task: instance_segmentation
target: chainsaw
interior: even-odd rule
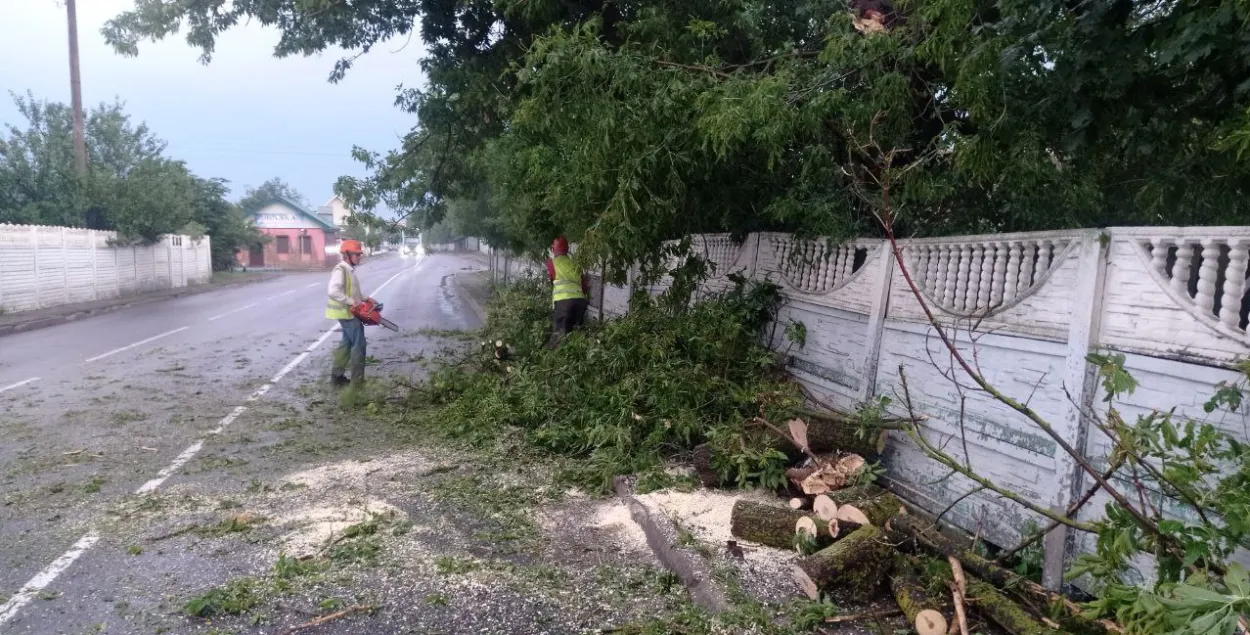
[[[380,325],[390,330],[398,332],[399,330],[398,326],[389,320],[382,317],[381,313],[383,305],[371,299],[367,299],[351,309],[353,315],[366,325]]]

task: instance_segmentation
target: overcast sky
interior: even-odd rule
[[[273,58],[272,50],[278,39],[278,31],[250,25],[236,27],[219,38],[212,62],[207,66],[198,62],[199,51],[186,44],[181,33],[158,43],[141,43],[137,59],[116,55],[99,32],[105,21],[131,6],[130,0],[78,0],[78,15],[83,96],[86,107],[120,97],[132,119],[146,122],[155,133],[168,142],[168,155],[185,161],[198,176],[228,178],[236,198],[247,188],[278,176],[293,185],[316,207],[332,196],[333,183],[341,174],[364,175],[365,171],[349,157],[353,144],[380,151],[397,147],[397,138],[415,125],[415,117],[393,107],[397,85],[418,86],[424,81],[417,63],[421,50],[417,37],[384,43],[359,60],[343,81],[332,85],[325,80],[341,52],[332,50],[318,57]],[[5,27],[0,42],[0,124],[23,123],[7,93],[32,91],[36,98],[70,102],[65,8],[60,0],[0,0],[0,24]]]

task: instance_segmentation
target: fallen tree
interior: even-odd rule
[[[835,537],[828,534],[826,521],[811,513],[744,500],[737,500],[732,508],[730,531],[737,538],[780,549],[793,549],[795,545],[796,528],[800,520],[807,519],[812,521],[817,529],[815,537],[818,547],[832,543]]]
[[[895,561],[894,571],[891,580],[891,588],[896,601],[906,617],[919,635],[946,635],[948,626],[946,615],[949,607],[947,603],[927,591],[919,575],[914,571],[914,567],[908,560],[900,558]]]
[[[865,526],[853,531],[828,547],[796,561],[791,568],[792,574],[802,590],[812,599],[819,599],[822,592],[834,593],[856,600],[867,600],[876,594],[890,572],[893,562],[893,549],[879,527]]]

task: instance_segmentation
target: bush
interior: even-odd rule
[[[529,279],[501,288],[492,302],[481,349],[435,372],[418,398],[431,400],[440,406],[432,421],[446,436],[487,443],[518,429],[527,441],[549,452],[579,459],[565,475],[576,483],[598,489],[609,488],[614,475],[657,469],[665,460],[709,439],[732,454],[753,445],[745,439],[763,433],[751,420],[799,403],[799,392],[777,371],[778,358],[761,343],[780,298],[775,285],[748,285],[740,279],[735,290],[684,309],[644,302],[623,318],[592,325],[567,337],[556,351],[542,348],[550,333],[551,307],[549,286],[543,280]],[[757,475],[774,473],[756,460],[738,462],[752,473],[728,476],[743,483],[759,482]]]

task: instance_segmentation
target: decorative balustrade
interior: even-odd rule
[[[692,245],[693,252],[701,256],[713,266],[713,278],[723,278],[733,272],[739,258],[742,248],[740,244],[734,242],[728,234],[709,234],[696,237]]]
[[[1074,244],[1072,237],[1053,235],[1003,235],[980,240],[976,237],[955,242],[943,241],[917,241],[904,246],[904,256],[912,277],[931,303],[946,312],[957,315],[990,315],[1017,303],[1041,285]]]
[[[1158,278],[1161,285],[1177,300],[1222,331],[1245,337],[1250,319],[1250,274],[1247,264],[1250,259],[1250,237],[1244,236],[1223,237],[1210,235],[1202,237],[1180,235],[1135,238],[1143,256],[1148,259],[1150,269]]]
[[[769,240],[778,257],[779,272],[789,287],[810,294],[825,294],[835,291],[848,283],[859,273],[873,251],[879,249],[878,243],[862,243],[858,242],[836,243],[825,240],[805,240],[795,239],[787,235],[771,235]]]

